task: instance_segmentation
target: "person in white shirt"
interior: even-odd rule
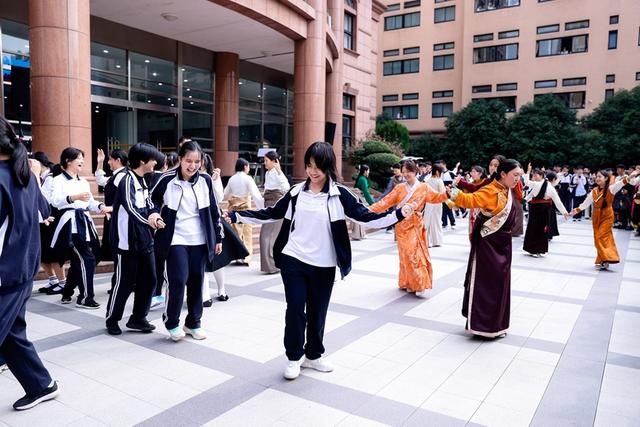
[[[315,142],[309,146],[304,156],[304,162],[308,179],[291,187],[275,205],[261,210],[230,211],[226,219],[231,222],[262,224],[279,220],[284,220],[274,247],[274,258],[277,266],[281,271],[287,305],[285,320],[285,331],[284,344],[288,361],[283,376],[291,381],[299,376],[301,367],[313,369],[322,372],[332,372],[333,366],[321,356],[324,352],[323,337],[325,322],[337,266],[343,278],[350,272],[352,255],[346,220],[348,218],[368,225],[373,228],[384,228],[412,215],[416,208],[415,204],[409,203],[388,213],[374,213],[369,211],[350,190],[336,182],[336,160],[332,145],[325,142]]]
[[[239,158],[236,162],[235,169],[236,173],[230,178],[224,191],[224,200],[228,200],[230,210],[239,211],[251,209],[253,201],[258,209],[264,208],[264,200],[254,180],[248,174],[250,170],[249,162],[245,159]],[[239,264],[249,266],[253,252],[252,235],[252,227],[248,224],[234,224],[233,227],[249,252],[248,256],[242,260],[238,260]]]
[[[523,249],[534,257],[538,257],[548,252],[548,233],[550,226],[551,214],[556,215],[552,212],[554,203],[559,211],[567,218],[568,213],[555,189],[551,183],[545,179],[544,174],[540,169],[533,169],[530,163],[527,174],[523,174],[525,185],[530,189],[525,198],[529,205],[529,217],[524,239]],[[533,176],[529,181],[529,174]]]
[[[274,151],[266,153],[264,160],[267,171],[265,175],[264,195],[265,207],[274,206],[279,199],[289,190],[290,184],[282,170],[279,162],[280,156]],[[275,222],[262,225],[260,235],[260,249],[261,271],[270,274],[274,274],[280,271],[275,265],[273,257],[273,247],[278,234],[282,225],[282,221]]]
[[[573,206],[576,207],[580,205],[586,199],[587,193],[587,185],[588,185],[586,176],[584,174],[584,170],[582,166],[578,166],[575,171],[575,174],[573,175],[571,185],[573,189]],[[574,216],[573,221],[581,221],[584,214],[583,212],[580,212]]]
[[[112,176],[123,170],[128,164],[128,157],[126,151],[119,149],[115,149],[110,152],[108,161],[107,162],[112,172]],[[98,149],[96,158],[97,160],[97,164],[95,174],[96,182],[99,187],[105,187],[110,177],[106,175],[106,173],[103,168],[105,158],[105,154],[102,149]]]

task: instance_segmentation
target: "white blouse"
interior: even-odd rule
[[[546,199],[551,199],[556,207],[563,215],[568,213],[552,183],[548,181],[545,193],[543,197]],[[523,174],[524,178],[525,184],[530,190],[525,197],[525,201],[531,201],[534,197],[538,196],[540,192],[545,181],[535,181],[529,180],[527,176]]]
[[[282,172],[278,173],[278,171],[274,168],[266,172],[265,179],[264,190],[279,190],[284,192],[289,191],[290,185],[284,173]]]
[[[577,208],[583,211],[593,204],[594,200],[593,199],[593,191],[590,191],[587,195],[585,201]],[[620,191],[625,185],[622,180],[621,180],[609,185],[609,191],[614,195]],[[638,178],[630,178],[627,183],[631,185],[636,185],[640,179]]]
[[[235,174],[236,175],[231,176],[224,191],[224,195],[223,199],[226,200],[232,196],[245,198],[250,195],[255,203],[258,209],[264,208],[264,200],[254,180],[244,172],[240,171]]]

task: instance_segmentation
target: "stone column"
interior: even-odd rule
[[[62,149],[71,146],[81,149],[85,152],[85,160],[84,175],[92,175],[91,112],[90,62],[90,0],[29,0],[29,29],[31,60],[31,101],[33,144],[33,151],[45,151],[51,159],[59,159]]]
[[[239,56],[235,53],[220,52],[216,54],[215,79],[215,166],[221,168],[223,176],[233,175],[236,161],[238,157],[239,141]]]
[[[339,54],[338,58],[333,60],[332,72],[326,76],[326,121],[337,124],[333,144],[334,151],[337,159],[337,169],[340,181],[342,181],[342,111],[343,81],[343,52],[344,0],[329,0],[328,5],[328,11],[332,18],[332,30],[336,41]]]
[[[316,11],[316,19],[308,23],[308,39],[295,41],[294,80],[294,138],[293,142],[294,162],[294,181],[306,179],[305,168],[303,160],[305,151],[313,142],[324,140],[325,115],[325,100],[326,70],[325,63],[326,41],[326,0],[309,0],[308,2]]]

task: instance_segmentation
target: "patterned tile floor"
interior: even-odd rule
[[[337,366],[329,375],[306,370],[297,381],[289,382],[281,378],[284,362],[282,336],[285,305],[280,277],[260,274],[257,259],[250,268],[227,267],[229,301],[204,310],[203,326],[210,332],[207,341],[169,342],[162,327],[149,336],[128,332],[117,338],[106,335],[103,325],[104,310],[88,311],[58,304],[58,298],[34,295],[28,306],[29,333],[51,373],[60,381],[62,393],[58,399],[20,414],[9,407],[23,392],[10,373],[0,374],[0,426],[127,425],[170,426],[212,425],[219,426],[372,426],[376,425],[491,426],[639,426],[640,412],[640,240],[627,232],[615,232],[623,262],[602,273],[592,267],[595,255],[590,222],[561,222],[561,236],[553,241],[548,257],[536,259],[521,252],[522,238],[514,239],[512,282],[512,325],[508,337],[494,342],[478,341],[465,335],[460,309],[468,246],[466,222],[460,221],[457,230],[446,230],[444,246],[432,249],[435,287],[426,300],[397,290],[398,254],[391,234],[380,232],[354,244],[354,271],[346,280],[335,285],[326,330],[327,357]],[[106,304],[109,275],[96,276],[98,301]],[[150,319],[160,327],[160,312],[153,311]]]

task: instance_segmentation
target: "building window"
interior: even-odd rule
[[[472,89],[472,93],[484,93],[491,92],[492,90],[492,85],[480,85],[476,86],[473,86]]]
[[[436,5],[438,3],[442,3],[447,2],[452,0],[435,0]]]
[[[347,94],[343,94],[343,109],[346,110],[355,111],[355,96],[353,95]]]
[[[409,60],[404,60],[384,62],[383,67],[383,75],[392,75],[412,73],[419,73],[419,59],[407,59]]]
[[[349,13],[344,13],[344,40],[343,45],[345,49],[354,50],[354,29],[355,17]]]
[[[538,34],[545,34],[549,33],[558,32],[560,27],[559,24],[552,24],[554,25],[538,26],[536,32]]]
[[[454,57],[453,53],[448,55],[439,55],[433,57],[433,70],[446,70],[454,68]]]
[[[473,60],[474,64],[494,62],[514,60],[518,59],[519,44],[515,43],[513,44],[509,44],[485,47],[478,48],[474,48],[473,54],[474,52]]]
[[[409,47],[403,49],[403,54],[407,55],[408,54],[416,54],[420,52],[420,47]]]
[[[445,103],[432,103],[432,118],[442,118],[451,116],[453,112],[453,102],[447,102]]]
[[[395,11],[400,9],[400,5],[399,3],[395,3],[387,6],[387,12]]]
[[[512,91],[517,90],[518,86],[518,84],[516,83],[505,83],[503,84],[497,84],[496,89],[498,91]]]
[[[563,79],[562,84],[564,86],[575,86],[586,85],[587,81],[586,77],[580,77],[578,78],[571,78]]]
[[[608,50],[617,49],[618,37],[618,31],[616,30],[612,30],[614,31],[609,31],[608,42]]]
[[[520,4],[520,0],[475,0],[475,11],[480,12],[489,11],[498,9],[519,6]]]
[[[608,100],[613,97],[615,92],[614,89],[606,89],[605,92],[605,101]]]
[[[395,120],[403,120],[418,119],[418,105],[404,105],[402,106],[395,106],[383,107],[383,114]]]
[[[413,1],[408,1],[404,3],[404,7],[405,9],[409,8],[418,7],[421,5],[421,0],[411,0]]]
[[[510,30],[508,31],[499,32],[498,34],[498,39],[514,38],[519,37],[519,30]]]
[[[610,74],[606,76],[606,83],[615,83],[616,78],[615,74]]]
[[[506,112],[511,113],[516,111],[516,104],[517,96],[504,96],[502,97],[497,97],[477,98],[473,98],[472,101],[475,102],[480,100],[484,100],[489,101],[493,100],[497,101],[501,103],[505,106]]]
[[[614,16],[610,16],[609,21],[610,25],[614,25],[619,23],[619,15],[612,15]]]
[[[449,42],[445,43],[442,43],[436,44],[435,43],[433,47],[434,51],[438,51],[445,50],[454,49],[455,45],[455,43],[453,42]]]
[[[387,102],[398,101],[399,98],[397,94],[393,95],[384,95],[382,96],[382,100],[383,102]]]
[[[541,81],[536,81],[534,84],[534,88],[538,89],[543,88],[550,88],[557,87],[557,80],[543,80]]]
[[[452,91],[454,90],[446,90],[442,91],[436,91],[432,92],[432,97],[435,98],[442,98],[453,97],[454,92]]]
[[[566,31],[585,28],[589,28],[590,24],[590,20],[584,20],[580,21],[576,21],[567,23],[565,23],[565,29]]]
[[[356,6],[355,0],[345,0],[345,5],[355,10]]]
[[[349,115],[343,115],[342,120],[342,147],[343,153],[348,153],[350,148],[351,148],[354,136],[354,117]]]
[[[586,93],[584,90],[579,92],[552,93],[552,94],[562,101],[568,108],[573,109],[585,109],[585,103]],[[543,95],[535,95],[534,98],[536,98]]]
[[[398,56],[400,53],[399,49],[395,49],[391,50],[386,50],[383,52],[383,56],[386,57]]]
[[[402,95],[402,100],[415,100],[419,99],[419,93],[406,93]]]
[[[566,37],[542,40],[538,40],[537,43],[536,56],[540,57],[580,53],[588,52],[588,35],[577,35],[579,36]]]
[[[493,33],[488,33],[486,34],[474,35],[473,41],[475,42],[479,42],[490,41],[494,39]]]
[[[636,76],[635,80],[638,81],[640,81],[640,72],[636,72]]]
[[[390,17],[385,17],[384,26],[384,30],[387,31],[405,28],[415,27],[420,25],[420,12],[416,12],[412,13],[392,16]]]
[[[455,21],[455,6],[450,6],[446,7],[436,8],[434,11],[434,23],[438,23],[451,21]]]
[[[127,55],[126,50],[93,42],[91,44],[91,68],[92,94],[100,96],[104,96],[112,98],[128,99],[128,74]],[[174,99],[174,106],[177,101]]]

